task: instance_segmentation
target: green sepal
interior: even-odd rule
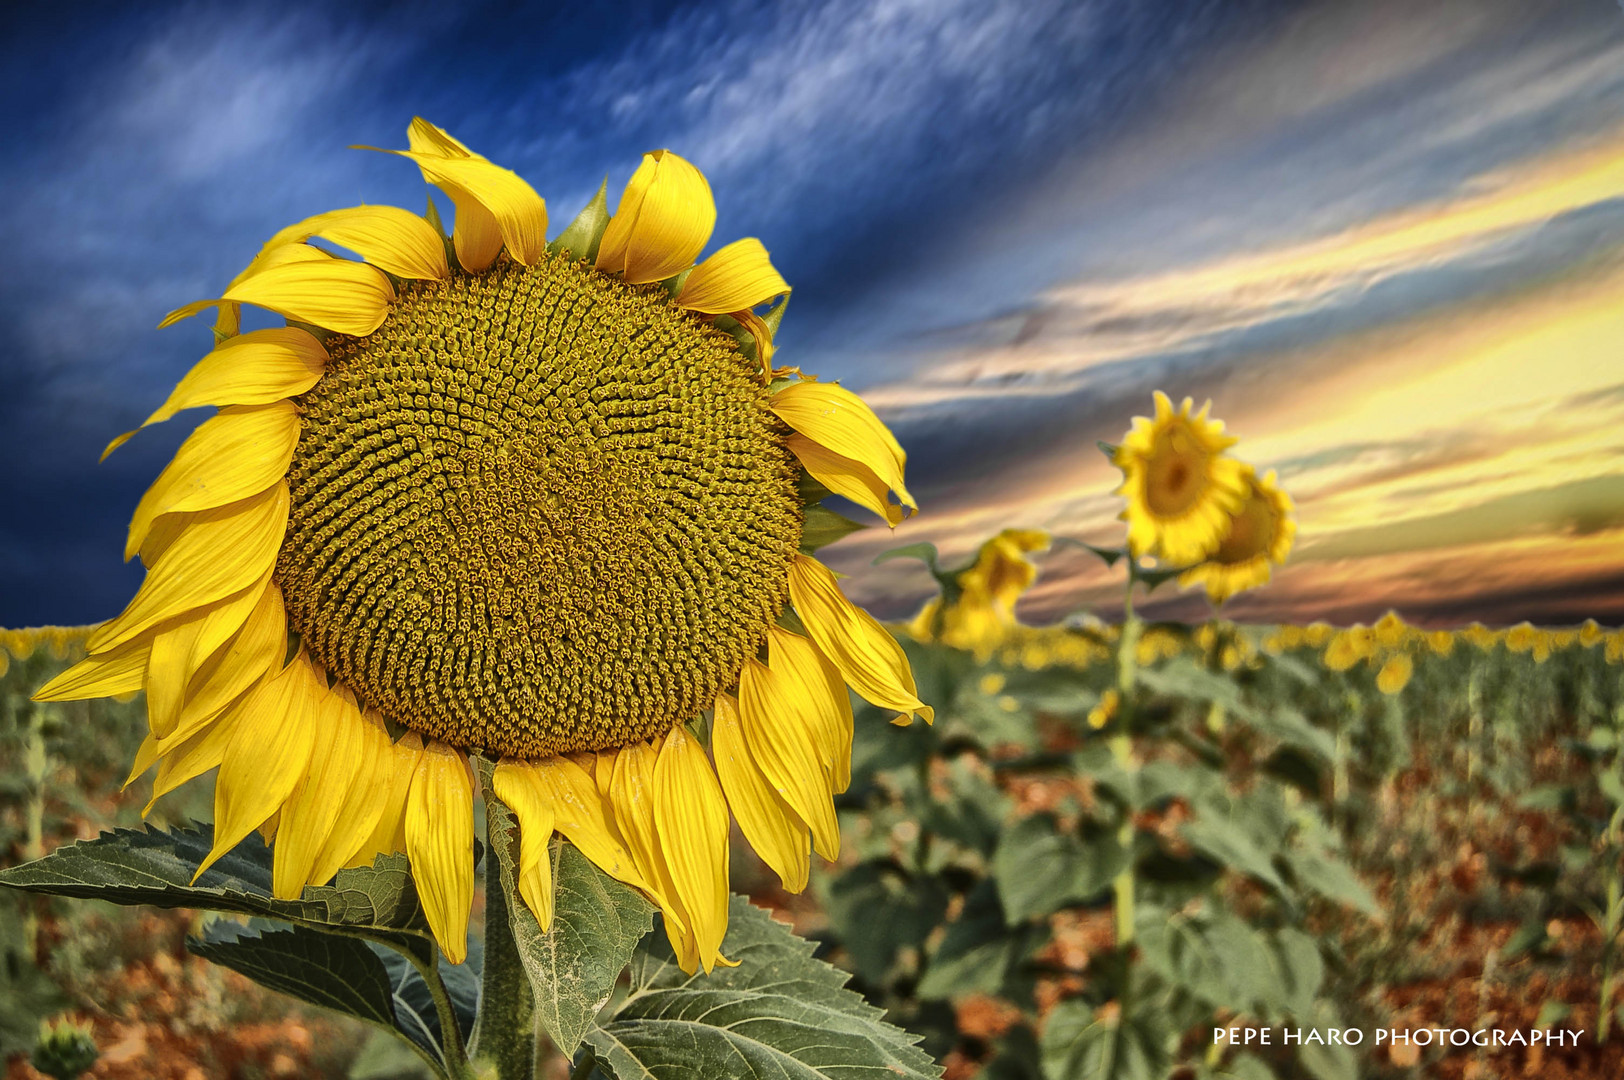
[[[805,507],[801,539],[800,552],[811,555],[821,548],[837,541],[854,532],[869,527],[819,505]]]
[[[1106,442],[1102,440],[1098,440],[1096,444],[1099,449],[1115,464],[1117,454],[1120,447]]]
[[[777,336],[781,322],[791,296],[787,292],[761,319],[776,341]]]
[[[803,506],[811,506],[831,496],[833,492],[813,477],[803,468],[800,473],[797,483],[798,494]]]
[[[424,218],[431,226],[443,242],[450,240],[432,193],[427,196],[427,205]]]
[[[607,175],[596,194],[571,222],[548,247],[549,253],[567,252],[575,259],[596,260],[610,216],[607,206]]]

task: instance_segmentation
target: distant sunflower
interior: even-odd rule
[[[695,166],[664,150],[645,155],[611,219],[600,199],[549,246],[545,204],[526,182],[420,119],[412,122],[406,156],[456,204],[449,243],[434,220],[383,205],[323,213],[278,233],[221,296],[176,310],[161,325],[217,307],[217,343],[146,423],[201,405],[216,406],[137,506],[126,546],[149,570],[128,608],[89,637],[89,657],[38,692],[42,701],[146,691],[151,729],[130,778],[159,763],[153,798],[218,765],[214,846],[199,873],[256,828],[274,839],[274,892],[288,898],[382,852],[405,850],[431,927],[448,958],[463,960],[473,884],[472,784],[466,751],[500,758],[493,785],[521,823],[520,891],[544,928],[553,913],[546,844],[556,829],[607,872],[653,897],[684,968],[713,968],[726,927],[729,812],[791,891],[806,886],[809,848],[834,859],[840,839],[831,797],[849,784],[852,719],[847,686],[877,705],[930,719],[899,645],[802,549],[802,472],[895,522],[914,504],[903,483],[904,451],[854,393],[771,367],[771,327],[753,309],[790,291],[757,239],[737,240],[694,267],[716,220],[709,184]],[[238,333],[242,303],[280,313],[288,325]],[[689,723],[708,710],[714,766]],[[362,256],[355,262],[308,243],[313,236]],[[779,625],[789,604],[805,634]]]
[[[1228,515],[1227,526],[1215,550],[1202,562],[1180,576],[1180,587],[1203,584],[1213,604],[1221,604],[1239,592],[1263,585],[1270,579],[1272,565],[1282,565],[1290,551],[1296,531],[1291,500],[1277,485],[1273,470],[1260,478],[1246,468],[1246,499],[1239,508]]]
[[[1210,402],[1192,417],[1192,401],[1187,397],[1176,412],[1166,394],[1155,392],[1155,418],[1135,417],[1133,427],[1115,451],[1114,462],[1124,473],[1124,482],[1116,493],[1126,497],[1128,505],[1120,516],[1128,525],[1128,544],[1134,558],[1152,554],[1173,565],[1196,563],[1218,546],[1231,514],[1241,507],[1246,492],[1245,465],[1222,454],[1238,440],[1223,435],[1223,422],[1207,420]]]
[[[931,599],[908,626],[912,635],[923,640],[936,639],[957,648],[986,652],[1001,642],[1009,629],[1018,624],[1014,609],[1022,594],[1036,581],[1037,569],[1027,555],[1048,549],[1051,537],[1041,530],[1007,529],[981,545],[974,563],[955,578],[960,591],[956,601],[943,609],[941,596]]]

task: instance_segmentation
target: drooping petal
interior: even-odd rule
[[[838,857],[839,832],[828,774],[824,769],[811,731],[816,721],[813,705],[804,696],[801,684],[777,664],[771,655],[767,666],[754,658],[748,659],[740,676],[740,716],[748,750],[776,791],[809,827],[815,850],[827,860]]]
[[[277,842],[273,855],[272,893],[279,899],[297,899],[306,884],[315,883],[313,869],[334,830],[344,802],[363,764],[363,728],[360,712],[352,698],[318,682],[316,699],[317,721],[310,763],[282,808]]]
[[[260,406],[232,406],[199,425],[139,502],[131,521],[125,551],[126,562],[138,552],[154,520],[165,513],[192,512],[215,508],[259,494],[285,477],[300,435],[300,414],[292,402],[283,401]]]
[[[309,766],[318,726],[319,677],[303,653],[277,675],[254,690],[234,712],[233,734],[225,750],[216,785],[214,846],[197,870],[199,875],[282,807]]]
[[[769,666],[777,672],[785,685],[794,687],[793,694],[805,704],[800,713],[807,724],[807,734],[816,748],[825,773],[832,781],[835,755],[835,743],[841,728],[837,705],[829,690],[824,668],[826,662],[813,644],[805,637],[778,626],[771,626],[768,638]]]
[[[464,962],[467,950],[467,929],[472,901],[474,869],[473,846],[472,783],[465,757],[459,752],[434,739],[425,746],[409,791],[405,824],[406,849],[424,914],[443,953],[454,965]]]
[[[236,731],[247,702],[246,696],[236,707],[229,709],[213,724],[188,736],[171,738],[160,760],[150,797],[142,812],[143,817],[149,814],[159,798],[190,780],[222,764]],[[137,765],[158,756],[158,749],[148,750],[148,743],[156,741],[149,735],[137,756]],[[132,772],[130,781],[140,774]]]
[[[272,269],[299,264],[345,262],[320,249],[303,244],[285,243],[264,248],[242,273],[238,274],[228,286],[228,293],[252,277]],[[171,311],[157,324],[160,330],[212,307],[220,308],[220,321],[230,324],[233,334],[239,322],[241,301],[223,297],[196,301]],[[220,333],[220,322],[216,323],[217,342],[232,335]]]
[[[375,717],[364,714],[346,691],[343,696],[342,722],[354,728],[357,745],[355,762],[332,829],[309,873],[309,883],[317,885],[325,884],[354,857],[373,833],[384,816],[390,792],[390,773],[393,751],[387,732]]]
[[[79,700],[131,693],[141,689],[145,678],[150,642],[138,640],[99,654],[92,655],[61,672],[33,694],[32,700],[42,702]]]
[[[696,944],[699,960],[708,975],[721,955],[721,943],[728,925],[729,813],[720,786],[700,744],[679,724],[665,739],[654,765],[654,817],[659,839],[659,852],[668,870]]]
[[[146,694],[149,725],[152,735],[162,738],[172,733],[176,725],[188,683],[195,670],[191,664],[193,646],[204,623],[204,618],[199,616],[158,632],[152,639],[144,688]],[[251,606],[255,598],[246,592]]]
[[[881,516],[893,530],[904,519],[909,508],[890,501],[888,494],[891,487],[863,463],[842,456],[801,434],[793,433],[786,440],[786,444],[812,477],[836,494],[851,500]]]
[[[846,682],[862,697],[881,708],[890,708],[934,722],[934,710],[919,700],[916,685],[905,653],[895,639],[869,614],[851,603],[842,593],[832,573],[814,559],[798,554],[791,563],[790,584],[791,602],[820,652],[834,664]]]
[[[494,771],[492,781],[496,794],[515,816],[520,830],[519,892],[544,932],[550,931],[554,909],[554,902],[549,842],[554,830],[555,816],[550,793],[531,764],[504,760]]]
[[[696,267],[685,281],[676,301],[679,306],[701,313],[718,314],[748,310],[789,292],[790,288],[771,262],[768,252],[758,239],[752,237],[736,241],[721,248]]]
[[[101,653],[129,641],[160,623],[235,595],[263,578],[273,565],[283,540],[289,508],[288,484],[279,481],[272,488],[242,501],[181,518],[185,527],[168,542],[125,611],[93,632],[87,642],[88,652]]]
[[[304,393],[320,381],[329,356],[319,340],[301,328],[285,326],[257,330],[227,339],[203,357],[177,385],[163,405],[148,417],[143,426],[159,423],[181,411],[195,407],[268,404]]]
[[[598,867],[618,880],[638,888],[647,888],[647,884],[607,818],[595,781],[583,768],[567,758],[555,757],[536,763],[533,768],[550,795],[555,815],[555,827]]]
[[[626,186],[614,216],[609,221],[599,249],[597,267],[606,272],[620,272],[627,283],[638,284],[663,280],[689,267],[710,238],[717,214],[709,184],[698,169],[678,155],[662,149],[647,154]]]
[[[261,590],[254,606],[235,635],[212,661],[203,663],[189,687],[171,739],[185,738],[199,730],[251,687],[280,671],[286,659],[287,649],[286,617],[281,591],[274,581],[268,581]]]
[[[692,971],[698,958],[697,944],[682,897],[661,850],[661,838],[655,816],[655,773],[656,753],[647,743],[635,743],[617,750],[610,789],[610,803],[615,821],[640,874],[647,883],[645,889],[661,908],[668,938],[685,970]]]
[[[717,772],[730,808],[755,851],[780,878],[787,892],[800,892],[808,884],[810,839],[806,825],[774,788],[751,755],[742,728],[736,701],[725,693],[716,700],[712,726],[712,748]]]
[[[905,453],[888,428],[857,395],[835,384],[801,380],[789,384],[776,392],[770,402],[772,410],[792,428],[840,456],[860,463],[870,469],[906,506],[917,507],[904,482]]]
[[[384,770],[386,782],[380,784],[382,812],[372,833],[345,865],[350,866],[370,866],[381,855],[404,851],[406,846],[404,828],[410,789],[424,751],[420,735],[409,731],[389,749]]]

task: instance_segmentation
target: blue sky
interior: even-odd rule
[[[0,19],[0,101],[15,120],[0,177],[0,229],[12,266],[0,279],[0,500],[0,625],[89,622],[115,614],[140,576],[118,561],[127,514],[186,430],[149,430],[99,467],[100,447],[148,413],[210,343],[201,325],[153,330],[164,311],[219,290],[275,228],[321,210],[372,201],[419,208],[426,194],[415,169],[349,145],[403,146],[406,122],[419,113],[532,181],[560,226],[608,175],[613,198],[644,150],[667,145],[706,170],[719,203],[716,243],[759,235],[795,289],[781,356],[870,394],[910,450],[910,483],[925,512],[892,537],[865,533],[829,553],[883,613],[904,614],[926,589],[920,577],[864,568],[886,545],[927,538],[959,553],[1007,523],[1109,539],[1110,479],[1087,447],[1121,433],[1157,387],[1205,398],[1301,489],[1304,565],[1240,612],[1258,617],[1364,617],[1408,598],[1422,619],[1624,617],[1624,566],[1590,550],[1624,526],[1606,515],[1620,456],[1604,440],[1547,449],[1545,471],[1520,487],[1503,475],[1427,472],[1485,460],[1483,424],[1524,439],[1506,411],[1316,442],[1300,415],[1315,402],[1347,401],[1349,371],[1378,376],[1384,355],[1407,357],[1390,379],[1418,379],[1474,311],[1545,310],[1586,281],[1608,280],[1624,246],[1624,208],[1604,177],[1575,194],[1562,185],[1612,144],[1624,116],[1624,15],[1608,0],[1406,3],[834,3],[567,5],[11,5]],[[1413,537],[1372,576],[1360,516],[1374,506],[1421,524],[1514,497],[1564,488],[1563,453],[1584,459],[1568,471],[1590,487],[1537,504],[1559,539],[1571,514],[1591,514],[1585,544],[1545,551],[1546,579],[1497,583],[1462,577],[1416,598],[1429,544]],[[1108,601],[1108,583],[1058,556],[1033,600],[1035,615]],[[1587,398],[1586,423],[1605,431],[1624,360],[1602,349],[1566,393]],[[1371,243],[1411,220],[1453,221],[1471,200],[1522,190],[1444,236]],[[1573,297],[1554,324],[1573,327],[1588,309]]]

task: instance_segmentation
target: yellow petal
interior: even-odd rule
[[[335,261],[333,256],[322,250],[301,244],[267,245],[245,270],[234,278],[228,287],[228,292],[249,278],[267,269],[298,263],[322,263]],[[220,308],[220,317],[216,325],[217,341],[231,335],[219,333],[223,323],[234,331],[240,317],[240,303],[221,298],[196,301],[171,311],[158,325],[159,330],[213,307]]]
[[[751,755],[742,728],[736,701],[724,693],[718,697],[713,715],[712,747],[717,773],[733,813],[754,850],[780,878],[787,892],[800,892],[807,885],[809,869],[809,832],[801,819],[778,794]]]
[[[332,829],[312,865],[308,878],[310,884],[321,885],[330,881],[339,869],[347,865],[376,829],[383,816],[390,791],[389,776],[393,753],[388,734],[376,718],[364,714],[346,689],[340,693],[342,722],[354,731],[355,753]]]
[[[145,420],[143,426],[161,422],[184,410],[193,407],[268,404],[304,393],[320,380],[329,357],[321,342],[301,328],[284,326],[257,330],[228,339],[203,357],[173,390],[164,404]]]
[[[610,801],[615,821],[640,874],[647,883],[645,889],[662,909],[667,936],[680,959],[686,951],[698,956],[688,913],[663,852],[655,814],[655,780],[656,751],[647,743],[635,743],[617,750],[610,792]]]
[[[857,395],[835,384],[802,380],[792,383],[776,392],[771,399],[771,409],[789,426],[836,454],[865,465],[910,508],[917,506],[904,485],[905,454],[890,431]]]
[[[505,244],[513,259],[531,266],[545,253],[547,222],[545,202],[524,179],[478,155],[440,129],[420,118],[414,118],[408,132],[410,150],[391,152],[417,163],[426,181],[441,188],[457,207],[452,240],[460,263],[468,271],[478,271],[487,268]]]
[[[594,780],[583,768],[567,758],[555,757],[536,763],[534,768],[551,798],[555,816],[555,827],[598,867],[618,880],[638,888],[647,888],[647,884],[609,822]]]
[[[714,968],[728,924],[729,870],[729,814],[722,790],[701,746],[679,725],[667,736],[656,761],[654,771],[654,809],[660,849],[697,944],[699,960],[708,974]]]
[[[32,701],[68,701],[119,695],[140,690],[144,683],[150,642],[128,642],[115,649],[90,656],[60,673],[34,693]]]
[[[533,766],[525,763],[504,761],[494,770],[492,783],[496,794],[515,816],[520,832],[519,887],[521,895],[544,932],[551,929],[554,903],[549,842],[554,830],[554,812],[550,795]]]
[[[199,425],[139,502],[131,521],[125,549],[126,562],[139,551],[154,520],[163,514],[211,509],[257,495],[285,477],[300,435],[300,414],[291,401],[281,401],[266,405],[229,407]]]
[[[717,217],[712,193],[703,174],[686,160],[664,149],[648,153],[626,186],[616,212],[607,225],[598,253],[597,268],[606,272],[622,272],[626,282],[634,284],[663,280],[689,267],[710,238]]]
[[[172,733],[175,727],[188,684],[195,669],[191,665],[193,646],[204,624],[204,617],[200,616],[160,631],[152,639],[144,688],[146,693],[149,725],[152,735],[162,738]],[[251,605],[255,598],[244,591]]]
[[[744,238],[721,248],[696,267],[685,281],[676,301],[679,306],[702,313],[719,314],[747,310],[789,292],[790,288],[771,263],[769,254],[757,238]]]
[[[405,840],[412,873],[428,923],[443,953],[454,965],[464,962],[467,950],[467,929],[472,900],[474,871],[473,848],[472,785],[467,762],[463,755],[435,739],[425,746],[409,791],[405,824]]]
[[[369,335],[382,324],[395,297],[393,286],[381,271],[365,263],[342,259],[326,258],[316,261],[304,261],[269,267],[226,290],[223,300],[255,304],[295,321],[312,324],[340,333],[358,336]]]
[[[772,664],[764,665],[754,658],[747,660],[740,677],[740,716],[749,752],[777,793],[810,828],[814,849],[827,860],[839,856],[839,831],[827,772],[823,768],[812,733],[816,711],[791,673],[777,666],[777,657],[770,657]]]
[[[314,235],[357,253],[369,263],[397,277],[411,279],[445,279],[450,276],[444,246],[435,229],[420,216],[402,208],[386,205],[363,205],[321,213],[280,231],[262,248],[261,255],[241,277],[250,276],[263,266],[263,257],[280,245],[303,242]]]
[[[842,593],[832,573],[814,559],[798,554],[791,564],[790,585],[791,602],[820,652],[834,664],[844,679],[857,694],[875,705],[921,716],[928,722],[933,722],[934,710],[919,700],[916,685],[905,653],[895,639],[869,614],[852,604]]]
[[[282,807],[309,766],[319,723],[317,704],[322,687],[310,662],[301,654],[276,676],[253,691],[234,712],[233,735],[225,751],[216,785],[214,846],[197,870],[199,875]]]
[[[159,798],[188,781],[221,765],[238,726],[243,710],[246,706],[246,699],[241,699],[241,705],[226,712],[213,724],[186,737],[168,740],[170,744],[160,761],[149,800],[142,811],[143,818],[149,813]],[[150,748],[145,741],[137,756],[137,765],[143,770],[159,752],[157,748]],[[132,779],[139,774],[132,771]]]
[[[906,516],[907,508],[889,500],[889,485],[878,477],[873,470],[860,462],[842,456],[803,435],[795,433],[788,436],[785,442],[810,475],[834,493],[859,504],[884,518],[893,530]]]
[[[306,884],[320,884],[327,879],[316,879],[315,867],[335,829],[345,801],[367,761],[364,755],[365,728],[359,710],[351,696],[318,684],[316,734],[309,766],[282,809],[273,864],[272,893],[280,899],[297,899]]]
[[[807,732],[818,752],[820,761],[832,784],[836,752],[835,744],[842,730],[837,702],[830,692],[830,665],[807,638],[778,626],[769,627],[768,663],[780,676],[786,685],[795,687],[794,695],[806,704],[800,712],[807,725]]]
[[[216,657],[201,666],[187,691],[171,739],[184,739],[199,730],[252,687],[280,671],[286,658],[287,648],[286,618],[281,591],[274,581],[268,581],[260,591],[253,607],[236,633]],[[199,638],[208,632],[206,627]]]
[[[289,491],[285,482],[279,482],[265,492],[237,503],[189,515],[182,530],[154,563],[133,600],[121,615],[98,628],[86,642],[90,652],[103,652],[136,637],[160,623],[234,595],[258,581],[272,567],[283,540],[289,508]]]
[[[345,865],[350,866],[371,866],[378,856],[405,850],[404,826],[409,792],[423,753],[423,745],[417,733],[409,732],[390,747],[383,770],[386,780],[380,783],[381,814],[371,835]]]

